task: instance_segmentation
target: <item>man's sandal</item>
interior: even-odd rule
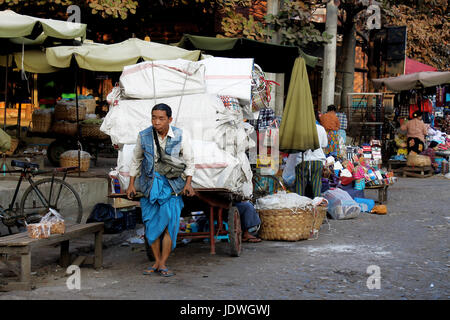
[[[164,268],[166,269],[160,269],[158,270],[160,275],[164,277],[170,277],[176,275],[172,272],[170,272],[168,268]]]
[[[159,271],[158,269],[153,267],[149,267],[149,268],[143,271],[143,275],[150,275],[155,274]]]
[[[242,242],[253,243],[258,243],[262,241],[262,239],[255,237],[249,237],[245,239],[242,239]]]

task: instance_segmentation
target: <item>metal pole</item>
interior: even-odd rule
[[[9,54],[7,54],[6,58],[5,77],[5,96],[4,115],[4,128],[3,128],[6,132],[6,122],[7,110],[6,110],[8,103],[8,78],[9,60]]]
[[[333,36],[330,43],[326,44],[324,50],[324,64],[323,68],[322,91],[322,100],[321,107],[322,113],[326,113],[328,105],[334,104],[335,86],[336,45],[337,25],[337,21],[338,9],[333,0],[328,2],[326,12],[326,30],[325,30],[328,34]]]
[[[75,90],[76,98],[75,96],[76,104],[76,111],[77,131],[77,139],[78,159],[78,176],[81,176],[81,172],[80,147],[80,136],[79,117],[79,110],[78,91],[78,68],[76,64],[75,67]]]

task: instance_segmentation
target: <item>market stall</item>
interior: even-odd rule
[[[438,142],[438,169],[444,174],[448,172],[448,151],[450,147],[449,133],[450,113],[450,72],[426,71],[407,74],[401,76],[381,79],[373,79],[374,86],[378,89],[384,87],[392,92],[391,104],[393,117],[389,120],[392,133],[390,138],[391,142],[391,146],[388,159],[388,163],[392,167],[396,166],[401,174],[402,170],[413,171],[418,171],[418,176],[426,177],[431,175],[425,173],[423,168],[415,169],[407,164],[407,159],[408,153],[406,149],[407,138],[405,132],[400,130],[401,125],[404,125],[413,118],[413,113],[417,111],[422,113],[423,122],[428,125],[428,131],[425,136],[424,145],[425,150],[432,141]],[[417,173],[412,172],[411,175],[416,176]]]

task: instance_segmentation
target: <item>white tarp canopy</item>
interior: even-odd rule
[[[0,38],[8,38],[13,43],[29,45],[32,44],[42,44],[47,37],[50,37],[60,39],[73,39],[80,38],[82,42],[86,36],[86,24],[77,23],[58,20],[37,18],[30,16],[18,14],[10,10],[3,11],[0,11]]]
[[[410,74],[394,77],[376,79],[372,79],[375,88],[378,89],[384,85],[388,89],[392,91],[400,91],[423,88],[424,87],[430,87],[450,83],[450,71],[442,72],[438,72],[428,71],[426,72],[418,72]]]
[[[72,57],[74,57],[79,67],[85,69],[93,71],[116,72],[121,72],[125,66],[136,64],[141,59],[146,61],[183,59],[193,61],[198,61],[201,53],[200,50],[188,50],[173,46],[141,40],[136,38],[131,38],[120,43],[112,44],[85,43],[81,46],[62,46],[47,48],[46,51],[47,61],[51,66],[59,68],[69,68]]]

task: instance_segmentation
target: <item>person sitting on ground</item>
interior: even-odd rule
[[[243,234],[242,235],[242,242],[248,242],[252,243],[261,242],[262,240],[252,235],[249,230],[259,226],[261,224],[261,220],[252,203],[248,201],[243,201],[241,202],[237,202],[234,204],[237,208],[239,212],[241,221],[241,226]]]
[[[424,151],[420,154],[423,155],[428,156],[431,160],[431,165],[433,168],[436,174],[440,173],[440,171],[438,168],[439,165],[438,164],[435,160],[436,152],[438,148],[439,143],[435,141],[432,141],[429,145],[429,147]]]

